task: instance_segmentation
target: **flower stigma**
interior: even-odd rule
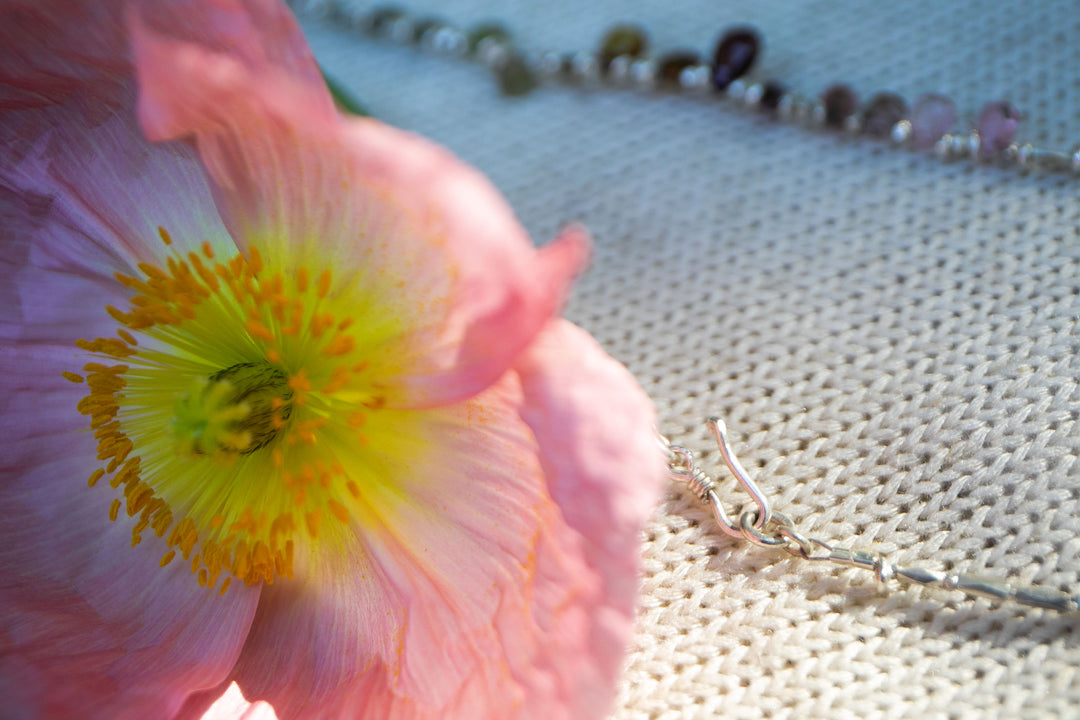
[[[88,477],[91,488],[104,478],[117,494],[108,510],[111,521],[119,521],[121,509],[132,519],[132,548],[151,533],[163,542],[162,568],[179,558],[188,563],[198,584],[225,593],[234,578],[248,585],[293,577],[297,551],[332,546],[350,524],[371,513],[362,492],[377,472],[362,452],[369,443],[369,415],[384,402],[370,376],[366,353],[395,330],[393,317],[369,310],[377,306],[357,282],[335,284],[328,266],[319,270],[267,268],[256,245],[221,260],[209,242],[182,257],[163,228],[158,231],[170,252],[163,267],[142,262],[139,277],[117,273],[116,279],[132,292],[127,310],[105,307],[117,324],[116,336],[77,341],[78,347],[94,356],[79,373],[65,372],[64,377],[89,389],[76,408],[87,417],[96,441],[98,466]],[[370,322],[354,323],[356,309],[373,316]]]

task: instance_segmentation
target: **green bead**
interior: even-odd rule
[[[488,38],[500,43],[508,43],[510,39],[510,33],[505,27],[498,23],[492,22],[488,22],[479,24],[471,29],[468,34],[468,44],[470,53],[475,53],[480,43]]]
[[[625,56],[632,58],[638,58],[646,52],[648,44],[644,31],[639,26],[628,24],[621,24],[611,28],[602,39],[599,56],[600,70],[606,73],[614,57]]]
[[[538,80],[520,53],[514,52],[496,69],[496,74],[499,84],[500,91],[507,96],[521,96],[529,93],[539,85]]]

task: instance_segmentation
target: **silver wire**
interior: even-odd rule
[[[861,569],[872,572],[880,585],[885,586],[891,581],[963,592],[975,596],[1067,613],[1080,612],[1080,597],[1056,589],[1033,586],[1017,586],[1005,581],[964,574],[892,565],[883,555],[869,551],[843,548],[822,540],[800,534],[787,516],[773,510],[767,496],[749,476],[730,447],[725,424],[718,418],[710,417],[705,424],[715,439],[727,468],[753,500],[757,509],[745,509],[735,516],[739,520],[733,522],[716,491],[716,482],[697,466],[692,452],[660,435],[660,441],[667,453],[669,476],[687,486],[703,503],[709,505],[720,529],[727,535],[747,541],[757,546],[780,549],[805,560]]]

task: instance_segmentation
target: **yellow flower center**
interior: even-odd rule
[[[368,444],[368,413],[384,401],[366,374],[365,352],[394,331],[394,319],[377,312],[358,329],[349,311],[377,306],[357,282],[335,287],[329,267],[312,274],[307,267],[268,269],[256,247],[220,261],[209,243],[203,243],[202,253],[170,254],[164,268],[142,263],[140,278],[118,274],[116,279],[134,292],[127,311],[105,308],[118,323],[117,337],[77,341],[80,348],[97,356],[82,367],[85,374],[64,373],[71,382],[86,382],[89,392],[78,404],[97,440],[99,466],[88,478],[92,488],[103,478],[122,495],[111,502],[110,519],[116,522],[122,508],[133,519],[132,547],[149,532],[164,540],[163,567],[181,555],[200,584],[226,592],[233,576],[248,584],[292,577],[297,546],[311,547],[326,531],[324,520],[347,526],[365,512],[362,489],[376,471],[356,459],[358,450]],[[163,242],[171,247],[168,232],[159,228]]]

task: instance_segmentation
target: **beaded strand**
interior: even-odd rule
[[[523,51],[515,44],[509,31],[499,23],[484,23],[465,30],[431,17],[412,17],[399,7],[357,8],[346,0],[292,0],[293,7],[312,16],[322,17],[375,38],[412,45],[444,55],[476,61],[493,71],[502,93],[511,96],[525,95],[544,82],[593,87],[630,88],[648,92],[679,92],[718,99],[788,122],[884,141],[914,151],[929,151],[944,161],[965,160],[1015,166],[1024,171],[1035,170],[1080,175],[1080,143],[1068,151],[1050,150],[1015,141],[1022,115],[1012,104],[1001,100],[986,102],[970,130],[957,129],[957,111],[951,98],[934,92],[921,95],[912,104],[896,93],[879,91],[862,104],[855,90],[843,83],[829,85],[817,98],[794,93],[776,80],[748,81],[763,45],[756,28],[736,25],[721,33],[711,63],[692,50],[677,49],[652,57],[646,33],[634,24],[615,24],[601,39],[597,50],[570,53]]]

